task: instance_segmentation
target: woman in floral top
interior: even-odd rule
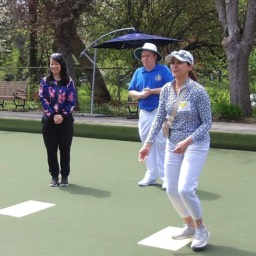
[[[49,171],[52,178],[48,186],[55,187],[59,185],[59,174],[61,174],[61,179],[60,186],[65,187],[69,185],[68,181],[68,177],[70,173],[70,152],[73,135],[73,125],[74,119],[72,115],[72,112],[76,102],[76,91],[73,80],[68,76],[66,64],[65,60],[62,54],[58,53],[51,54],[49,65],[50,68],[49,75],[43,78],[40,83],[39,92],[40,101],[41,101],[44,112],[42,119],[42,129],[43,137],[47,152]],[[59,163],[57,154],[59,148],[60,154],[60,165]]]
[[[175,51],[166,57],[166,61],[170,64],[171,70],[175,80],[166,84],[161,91],[158,112],[155,120],[152,125],[147,139],[139,153],[139,160],[144,161],[149,153],[152,144],[166,119],[170,116],[178,96],[182,90],[186,90],[185,94],[179,106],[170,131],[170,135],[167,140],[165,162],[165,170],[167,185],[167,194],[173,206],[185,223],[183,229],[178,233],[173,236],[173,239],[185,239],[193,236],[191,247],[194,250],[204,248],[207,244],[210,234],[203,222],[201,204],[196,192],[198,185],[198,179],[206,160],[210,145],[210,140],[209,131],[212,121],[210,102],[209,96],[203,87],[197,81],[192,69],[194,63],[194,59],[190,52],[183,50]]]

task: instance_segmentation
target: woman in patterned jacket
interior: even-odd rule
[[[175,102],[180,92],[186,88],[186,92],[179,106],[170,131],[170,135],[167,141],[166,147],[165,168],[165,172],[167,184],[167,194],[173,206],[185,223],[183,229],[177,234],[173,235],[173,239],[185,239],[193,236],[191,247],[194,250],[204,248],[207,244],[210,234],[203,222],[201,204],[196,192],[198,185],[198,179],[206,160],[210,145],[209,129],[211,128],[212,120],[210,102],[209,96],[203,86],[198,83],[192,69],[194,63],[194,59],[190,52],[183,50],[175,51],[166,57],[166,61],[170,63],[170,67],[175,80],[166,84],[161,91],[159,107],[156,118],[152,125],[148,136],[144,144],[139,153],[139,161],[145,160],[149,153],[151,145],[166,119],[170,116]]]
[[[70,152],[73,136],[73,125],[74,119],[72,115],[72,112],[76,102],[76,91],[73,80],[69,76],[67,72],[66,62],[62,54],[58,53],[55,53],[51,55],[49,63],[49,75],[43,78],[40,83],[39,90],[39,96],[44,112],[42,119],[42,129],[43,137],[47,152],[49,171],[52,178],[48,186],[55,187],[59,185],[59,174],[61,174],[61,179],[60,186],[65,187],[69,185],[68,181],[68,177],[70,173]],[[58,148],[60,152],[60,165],[58,159]]]

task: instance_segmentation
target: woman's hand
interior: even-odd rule
[[[180,154],[184,154],[190,144],[194,143],[193,142],[191,137],[188,137],[188,138],[176,144],[176,146],[174,150],[172,151],[175,153]]]
[[[61,115],[57,114],[58,115],[55,115],[53,119],[56,125],[57,124],[61,124],[63,121],[63,117]]]
[[[139,155],[139,161],[145,161],[147,157],[148,156],[150,151],[151,145],[150,143],[145,143],[141,149],[140,148]]]

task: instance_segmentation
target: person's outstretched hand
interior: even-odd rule
[[[139,155],[139,161],[145,161],[148,155],[149,155],[151,144],[149,143],[145,143],[141,149],[140,148]]]

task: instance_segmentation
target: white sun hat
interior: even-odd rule
[[[154,52],[156,55],[157,53],[157,60],[155,61],[161,61],[162,57],[162,56],[157,50],[157,49],[156,45],[155,45],[151,43],[145,43],[142,47],[138,48],[134,51],[134,54],[137,59],[141,61],[141,55],[143,50],[146,50]]]

